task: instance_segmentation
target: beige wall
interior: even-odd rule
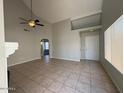
[[[0,12],[1,10],[0,15],[0,88],[7,88],[8,87],[7,82],[7,62],[5,56],[5,46],[4,33],[4,22],[3,18],[4,20],[3,9],[3,0],[0,0]],[[0,93],[8,93],[7,89],[0,89]]]
[[[25,25],[22,25],[18,24],[22,21],[18,18],[21,17],[23,17],[27,19],[28,18],[30,17],[30,12],[29,10],[24,4],[21,0],[4,0],[5,14],[5,28],[6,42],[18,42],[19,44],[19,49],[12,55],[8,58],[8,65],[13,65],[18,64],[40,58],[40,40],[43,38],[49,38],[51,43],[51,38],[50,33],[51,29],[51,25],[44,21],[40,21],[46,26],[42,27],[37,27],[37,29],[34,29],[34,30],[30,32],[26,32],[24,31]]]
[[[53,37],[53,58],[65,59],[68,60],[79,61],[80,59],[80,37],[79,32],[78,32],[71,31],[71,24],[69,19],[67,20],[66,20],[53,24],[53,35],[52,33]]]
[[[52,25],[47,23],[45,23],[45,26],[41,29],[36,32],[35,40],[36,46],[36,51],[35,49],[36,55],[36,56],[38,59],[42,57],[41,56],[40,54],[41,52],[40,53],[41,49],[40,41],[43,39],[48,39],[50,44],[50,57],[52,57]]]

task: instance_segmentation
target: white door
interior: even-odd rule
[[[85,33],[81,34],[81,50],[80,48],[81,54],[81,59],[85,59]]]
[[[85,59],[92,60],[99,60],[99,35],[98,34],[96,35],[90,35],[85,37]]]

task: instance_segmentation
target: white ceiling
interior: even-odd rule
[[[53,23],[64,20],[70,18],[74,18],[80,16],[81,16],[94,12],[100,11],[102,6],[102,0],[32,0],[33,2],[33,10],[34,14],[43,19],[51,23]],[[30,0],[23,0],[25,4],[29,7],[30,7]]]

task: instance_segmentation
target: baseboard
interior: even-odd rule
[[[53,58],[58,59],[71,61],[80,62],[80,58],[79,60],[72,59],[64,58],[52,57]]]
[[[30,60],[21,61],[17,63],[13,64],[9,64],[8,67],[10,67],[21,64],[33,61],[41,58],[38,57],[37,58],[29,59]],[[80,62],[80,58],[79,60],[72,59],[62,58],[53,57],[49,57],[52,58],[59,59],[71,61],[78,62]]]
[[[97,60],[85,59],[81,58],[81,60],[92,61],[98,61],[99,62],[101,60]]]
[[[118,85],[116,81],[115,81],[113,77],[106,69],[105,65],[101,63],[104,68],[106,71],[106,72],[110,77],[112,81],[115,85],[120,93],[123,93],[121,89]]]
[[[10,67],[21,64],[33,61],[41,58],[33,58],[28,60],[18,62],[18,63],[13,64],[9,64],[8,67]]]

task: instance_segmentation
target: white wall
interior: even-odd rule
[[[71,24],[69,19],[53,24],[53,35],[52,33],[53,39],[53,58],[65,59],[67,60],[80,61],[80,37],[79,32],[78,32],[71,31]]]
[[[4,22],[3,18],[4,20],[3,9],[3,0],[0,0],[0,12],[1,10],[0,15],[0,88],[7,88],[8,87],[7,82],[7,62],[5,56],[5,48],[4,35]],[[0,89],[0,93],[8,93],[7,89]]]
[[[39,27],[33,31],[29,32],[26,32],[24,31],[25,25],[21,25],[18,23],[22,22],[19,18],[19,17],[23,17],[27,19],[28,18],[30,17],[30,12],[29,10],[24,4],[21,0],[4,0],[5,14],[5,28],[6,42],[19,42],[19,49],[14,53],[16,54],[11,55],[8,59],[8,65],[13,65],[18,64],[29,61],[37,59],[41,58],[40,57],[40,40],[43,38],[47,38],[51,39],[50,36],[49,32],[51,31],[50,28],[51,30],[50,24],[49,24],[44,21],[39,20],[46,26],[42,27]]]

